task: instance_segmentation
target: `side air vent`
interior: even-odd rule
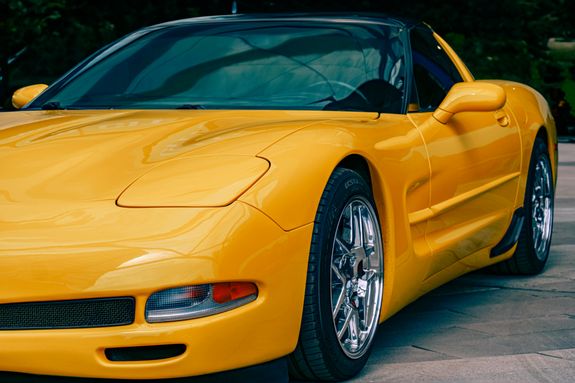
[[[105,350],[105,354],[108,360],[116,362],[131,361],[145,361],[166,359],[178,356],[182,354],[186,351],[186,346],[183,344],[175,344],[171,345],[146,346],[136,347],[110,348]]]

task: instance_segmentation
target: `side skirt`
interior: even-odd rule
[[[492,258],[503,254],[511,249],[518,241],[525,220],[523,208],[518,208],[514,213],[510,225],[505,234],[500,242],[491,249],[490,256]]]

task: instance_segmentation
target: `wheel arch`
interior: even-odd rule
[[[553,122],[551,119],[551,128],[538,116],[534,116],[523,129],[522,138],[522,164],[521,179],[518,191],[516,205],[523,206],[523,197],[526,191],[529,169],[531,160],[537,139],[542,139],[547,147],[551,163],[553,179],[553,184],[556,185],[558,172],[558,159],[557,144]]]
[[[513,92],[507,91],[508,95],[515,107],[513,111],[517,110],[517,106],[521,105],[521,111],[517,111],[519,119],[519,123],[522,129],[523,153],[523,166],[528,168],[536,138],[541,138],[545,141],[551,161],[554,181],[556,184],[557,178],[558,156],[557,146],[558,142],[556,129],[554,119],[548,104],[544,97],[534,89],[522,84],[514,84]]]
[[[556,184],[557,178],[558,157],[557,146],[557,136],[555,123],[548,104],[544,97],[536,90],[524,84],[510,81],[497,80],[492,81],[505,89],[507,96],[507,105],[512,111],[519,128],[521,140],[522,166],[522,180],[520,190],[518,190],[518,196],[523,195],[524,189],[527,179],[527,172],[536,138],[541,137],[546,143],[551,162],[554,181]]]
[[[383,224],[387,221],[385,214],[386,214],[385,203],[385,191],[384,182],[373,163],[366,156],[356,153],[347,154],[343,159],[341,159],[335,168],[343,168],[355,171],[364,179],[370,188],[376,206],[376,211],[379,217],[380,224],[382,227],[382,235],[384,242],[388,239],[385,231],[388,226]]]
[[[349,154],[344,158],[337,164],[336,168],[343,168],[355,171],[356,172],[361,175],[364,180],[371,186],[372,183],[370,166],[366,158],[359,154]]]

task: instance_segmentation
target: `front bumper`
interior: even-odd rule
[[[188,378],[176,378],[156,380],[145,380],[150,383],[156,382],[163,383],[242,383],[246,382],[255,383],[288,383],[288,377],[287,358],[284,357],[276,360],[248,367],[196,377]],[[85,378],[70,378],[58,376],[45,376],[16,373],[4,373],[0,372],[0,382],[21,383],[28,383],[32,382],[37,383],[130,383],[135,380],[116,380]]]
[[[33,374],[124,379],[151,379],[193,376],[240,368],[273,360],[290,353],[296,346],[303,304],[308,253],[312,227],[308,225],[286,233],[258,210],[240,202],[218,209],[153,208],[149,209],[120,209],[111,201],[98,201],[85,206],[51,207],[41,211],[7,206],[0,218],[0,230],[5,238],[0,244],[0,303],[64,300],[105,297],[133,296],[136,300],[135,322],[128,326],[80,329],[0,331],[0,370]],[[252,281],[258,285],[259,293],[257,300],[239,308],[218,315],[178,322],[150,324],[145,321],[144,308],[147,297],[153,292],[172,287],[239,280]],[[105,357],[105,348],[151,346],[184,343],[187,351],[173,358],[149,361],[113,362]]]

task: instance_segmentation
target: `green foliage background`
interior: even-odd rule
[[[571,78],[574,66],[573,57],[556,57],[548,51],[547,42],[550,37],[575,38],[575,0],[470,0],[466,1],[364,0],[319,0],[237,1],[239,11],[245,13],[258,12],[375,11],[426,21],[454,47],[477,78],[504,78],[527,83],[546,93],[550,87],[565,87],[569,97],[575,98],[575,90]],[[0,89],[0,105],[9,106],[9,97],[13,90],[21,86],[39,82],[50,83],[96,49],[137,28],[169,20],[205,15],[230,13],[232,0],[195,1],[187,0],[0,0],[0,74],[3,78]]]

